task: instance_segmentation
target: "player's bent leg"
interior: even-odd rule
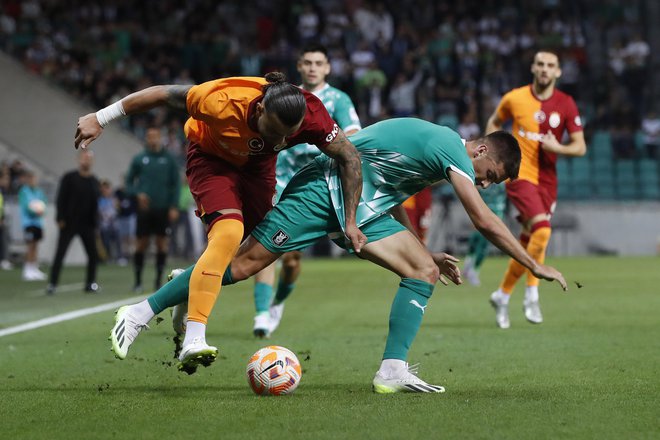
[[[189,284],[188,319],[186,326],[186,332],[179,360],[178,369],[189,374],[194,373],[199,365],[208,366],[217,358],[217,348],[210,346],[206,343],[206,325],[208,321],[208,317],[221,291],[223,274],[239,248],[244,229],[242,221],[228,216],[213,223],[208,232],[208,246],[196,264],[191,276]]]
[[[362,250],[361,256],[399,275],[402,279],[391,307],[389,322],[389,330],[382,363],[372,382],[373,392],[380,393],[413,392],[420,393],[435,393],[444,392],[444,387],[427,383],[416,376],[417,368],[409,367],[406,361],[409,350],[418,332],[431,295],[439,275],[439,269],[424,246],[408,230],[401,230],[383,238],[371,241],[375,234],[370,235],[368,229],[364,229],[370,240]],[[384,223],[395,220],[383,220]]]

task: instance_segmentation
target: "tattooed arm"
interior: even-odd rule
[[[332,142],[325,147],[320,149],[327,155],[336,160],[339,170],[339,175],[341,182],[344,201],[345,229],[346,236],[354,250],[358,253],[367,240],[366,236],[358,229],[356,222],[356,211],[360,200],[362,189],[362,173],[360,157],[358,152],[354,145],[349,141],[341,129],[338,134]]]
[[[101,135],[104,126],[112,120],[120,116],[144,112],[156,107],[165,106],[174,109],[186,111],[186,97],[191,85],[161,85],[147,88],[129,95],[108,107],[96,113],[91,113],[79,118],[75,138],[75,147],[87,148],[88,145]],[[110,115],[104,122],[103,127],[97,113],[105,112]]]

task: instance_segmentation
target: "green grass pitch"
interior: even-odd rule
[[[426,381],[447,387],[444,395],[373,395],[370,385],[384,347],[389,307],[398,283],[397,277],[371,264],[354,259],[304,261],[303,274],[286,308],[282,325],[268,342],[251,337],[253,306],[251,281],[225,289],[215,306],[207,340],[221,348],[217,363],[190,377],[176,371],[172,357],[170,314],[138,338],[125,361],[114,360],[107,337],[115,315],[110,311],[0,338],[0,438],[124,438],[129,439],[202,438],[372,439],[500,438],[513,439],[660,438],[660,274],[658,258],[565,258],[549,260],[570,280],[570,291],[564,294],[557,284],[541,283],[541,299],[545,322],[537,326],[526,323],[521,310],[521,285],[511,301],[511,330],[497,330],[487,297],[499,282],[507,260],[492,257],[482,269],[482,287],[438,285],[428,307],[421,330],[410,353],[410,363],[421,362],[420,376]],[[19,270],[0,273],[0,329],[65,312],[130,298],[131,268],[102,267],[99,274],[104,293],[88,296],[75,289],[52,297],[43,296],[44,283],[22,283]],[[303,367],[302,383],[294,395],[275,398],[253,396],[243,373],[249,356],[261,346],[279,344],[297,352]],[[66,268],[62,284],[83,280],[82,268]]]

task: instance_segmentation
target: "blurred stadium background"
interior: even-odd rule
[[[4,93],[0,103],[0,179],[5,196],[10,251],[20,256],[23,237],[14,200],[23,167],[39,172],[52,204],[58,177],[74,166],[73,135],[77,118],[134,91],[155,84],[201,82],[222,76],[260,75],[272,70],[283,70],[292,82],[299,81],[295,66],[299,48],[308,41],[320,41],[330,49],[332,72],[328,82],[349,93],[355,103],[364,126],[384,118],[413,115],[457,129],[466,136],[481,131],[503,92],[531,81],[529,67],[536,48],[552,48],[561,55],[563,74],[558,87],[575,97],[585,125],[588,153],[585,157],[558,160],[559,200],[550,255],[598,254],[651,255],[660,252],[660,116],[659,99],[660,3],[654,0],[487,0],[458,2],[431,0],[365,1],[354,0],[294,1],[273,0],[239,1],[188,0],[101,1],[3,0],[0,4],[0,79]],[[118,186],[132,156],[141,149],[146,123],[154,120],[162,127],[167,149],[183,162],[185,142],[181,128],[185,116],[160,110],[126,119],[110,128],[96,145],[96,174]],[[461,252],[470,227],[443,187],[435,189],[435,220],[430,233],[430,247]],[[56,237],[52,206],[40,258],[50,261]],[[80,249],[70,251],[69,262],[82,260]]]

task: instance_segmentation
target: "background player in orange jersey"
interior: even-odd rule
[[[542,50],[536,53],[531,68],[533,79],[532,84],[515,89],[504,95],[495,111],[488,120],[486,134],[501,129],[505,121],[512,120],[512,131],[519,143],[522,154],[519,178],[506,184],[507,196],[519,212],[519,220],[522,224],[521,243],[537,262],[543,263],[551,232],[550,220],[555,208],[557,191],[556,155],[582,156],[587,152],[580,117],[574,99],[555,88],[557,80],[561,75],[559,59],[555,52]],[[525,267],[511,259],[500,288],[491,294],[490,302],[496,311],[496,323],[501,328],[509,328],[508,301],[516,283],[525,271]],[[544,321],[540,310],[538,288],[539,280],[528,271],[523,308],[527,321],[538,324]],[[570,139],[567,144],[559,143],[566,130]]]
[[[209,364],[217,355],[217,348],[207,345],[205,336],[207,321],[221,288],[222,275],[242,241],[271,209],[275,186],[275,165],[277,153],[283,149],[302,143],[312,143],[334,160],[341,177],[340,185],[345,204],[346,239],[352,249],[359,253],[367,238],[356,226],[356,209],[361,195],[362,177],[359,154],[329,115],[322,102],[312,94],[284,81],[284,74],[273,72],[264,77],[237,77],[220,79],[193,86],[171,85],[154,86],[134,93],[99,111],[79,118],[74,146],[85,148],[102,133],[103,127],[115,119],[161,106],[186,110],[190,116],[183,129],[189,141],[186,170],[190,189],[198,207],[197,214],[207,226],[208,244],[198,261],[189,283],[190,294],[186,334],[179,360],[181,369],[194,369],[200,364]],[[115,348],[119,356],[125,351],[122,346],[138,331],[132,323],[139,322],[140,309],[150,309],[146,299],[138,308],[119,308],[114,332],[121,333]]]

